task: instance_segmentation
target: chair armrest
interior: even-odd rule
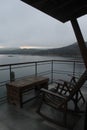
[[[42,91],[44,93],[50,94],[57,97],[61,98],[65,100],[67,99],[67,96],[61,95],[59,94],[46,89],[43,88],[39,91]]]
[[[60,79],[54,83],[56,83],[58,86],[58,84],[62,86],[65,84],[68,85],[69,83],[69,82],[65,80]]]
[[[61,85],[65,83],[70,84],[70,82],[66,80],[60,79],[54,83],[58,84],[59,83]]]

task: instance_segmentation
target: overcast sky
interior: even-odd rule
[[[76,39],[70,22],[62,23],[59,21],[39,11],[28,5],[24,3],[19,0],[0,0],[0,47],[21,47],[25,46],[36,47],[60,47],[69,45],[77,41],[76,40]],[[83,35],[85,40],[87,41],[87,15],[83,16],[78,19]]]

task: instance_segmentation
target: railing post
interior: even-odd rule
[[[75,62],[74,60],[73,69],[73,76],[75,76]]]
[[[11,81],[11,65],[9,66],[10,74],[10,83]]]
[[[37,62],[35,62],[35,76],[37,76]]]
[[[11,69],[11,65],[9,66],[10,68],[10,82],[15,80],[15,74]]]
[[[51,62],[51,83],[53,83],[53,59]]]

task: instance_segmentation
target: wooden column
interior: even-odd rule
[[[81,32],[79,25],[76,19],[72,19],[74,20],[71,20],[71,23],[73,27],[75,33],[78,43],[82,57],[86,68],[87,70],[87,50],[84,39]],[[87,102],[86,104],[86,108],[85,117],[84,126],[84,130],[87,130]]]
[[[76,19],[72,19],[71,22],[73,28],[75,33],[75,35],[77,39],[80,50],[82,57],[86,68],[87,70],[87,50],[84,39],[81,32],[79,25]]]

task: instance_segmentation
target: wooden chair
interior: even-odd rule
[[[77,94],[78,96],[78,92],[80,92],[80,89],[87,79],[87,69],[82,75],[78,81],[79,82],[76,82],[74,86],[72,85],[73,86],[68,86],[66,82],[65,82],[62,84],[58,83],[58,85],[56,89],[49,90],[43,89],[41,89],[41,96],[40,100],[41,100],[37,111],[39,114],[45,117],[51,121],[56,122],[45,115],[41,112],[41,109],[43,105],[43,103],[48,105],[58,110],[63,112],[63,124],[61,125],[67,126],[67,117],[68,105],[69,101],[73,100],[75,105],[75,109],[76,111],[78,101]]]
[[[61,80],[61,78],[57,83],[56,81],[57,87],[52,89],[55,89],[55,93],[56,92],[59,94],[64,95],[68,94],[69,95],[72,90],[76,87],[76,83],[79,82],[75,79],[78,77],[73,76],[72,77],[69,82],[65,80]],[[80,89],[76,92],[76,94],[72,97],[73,103],[74,101],[75,109],[73,110],[78,111],[79,109],[78,105],[81,99],[83,102],[84,104],[85,102],[85,100],[83,95]]]

